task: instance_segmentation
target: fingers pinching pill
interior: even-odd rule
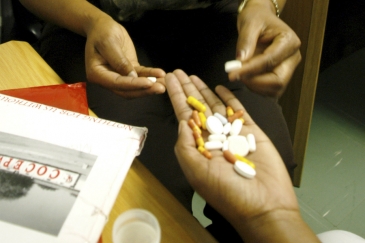
[[[157,80],[157,78],[155,77],[147,77],[149,80],[155,83]]]
[[[229,73],[230,72],[234,70],[239,69],[242,67],[242,62],[239,60],[233,60],[231,61],[227,61],[225,64],[225,72]]]
[[[234,170],[240,175],[246,178],[250,179],[254,178],[256,174],[256,170],[254,169],[246,163],[241,161],[236,161],[234,164]]]

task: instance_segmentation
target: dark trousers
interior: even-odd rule
[[[159,11],[148,13],[139,21],[131,23],[122,23],[129,33],[135,45],[140,64],[146,66],[159,67],[169,72],[179,68],[185,71],[188,75],[193,74],[197,75],[213,89],[218,84],[224,84],[237,96],[252,117],[274,143],[287,166],[288,172],[292,175],[295,165],[293,158],[292,146],[285,121],[282,114],[280,106],[273,100],[256,94],[250,91],[240,82],[229,83],[223,66],[226,61],[235,59],[237,34],[235,12],[226,9],[207,8],[209,9],[174,11]],[[175,157],[173,148],[177,138],[178,122],[167,94],[158,95],[130,100],[125,99],[95,84],[87,83],[87,93],[89,106],[99,117],[136,126],[144,126],[149,129],[145,145],[139,159],[187,209],[191,211],[191,200],[193,191],[184,176]],[[60,76],[67,83],[86,81],[84,54],[85,38],[55,26],[47,25],[44,30],[40,45],[40,53],[47,62]],[[218,214],[208,206],[205,211],[207,216],[213,220],[212,233],[219,241],[221,239],[220,232],[226,238],[228,231],[233,231],[232,227]],[[236,234],[238,243],[240,238]]]

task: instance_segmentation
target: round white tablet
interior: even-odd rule
[[[249,146],[246,137],[241,135],[237,135],[233,136],[230,136],[227,138],[228,142],[228,147],[229,151],[233,154],[237,154],[244,157],[245,156],[249,153]]]
[[[211,134],[222,134],[223,130],[223,125],[222,123],[217,117],[213,116],[209,116],[206,121],[206,125],[207,129],[210,133]]]
[[[240,161],[236,161],[234,165],[234,170],[240,175],[246,178],[250,179],[254,178],[256,174],[256,170],[254,169],[250,166],[244,162]]]

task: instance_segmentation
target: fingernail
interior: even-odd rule
[[[136,71],[132,71],[127,75],[130,77],[138,77],[138,73],[137,75]]]
[[[237,52],[237,59],[241,60],[242,62],[246,57],[246,52],[243,50],[239,50],[241,51]]]

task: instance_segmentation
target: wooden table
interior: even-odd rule
[[[217,242],[199,223],[145,167],[136,159],[133,163],[128,173],[114,206],[109,216],[109,220],[105,227],[102,236],[103,243],[112,243],[111,236],[112,226],[117,216],[124,211],[131,208],[143,208],[152,212],[158,219],[160,223],[162,232],[161,238],[161,242],[175,243],[182,242],[197,242],[201,243],[208,242]],[[45,62],[31,46],[25,42],[12,41],[0,45],[0,90],[56,84],[64,83],[61,79]]]

